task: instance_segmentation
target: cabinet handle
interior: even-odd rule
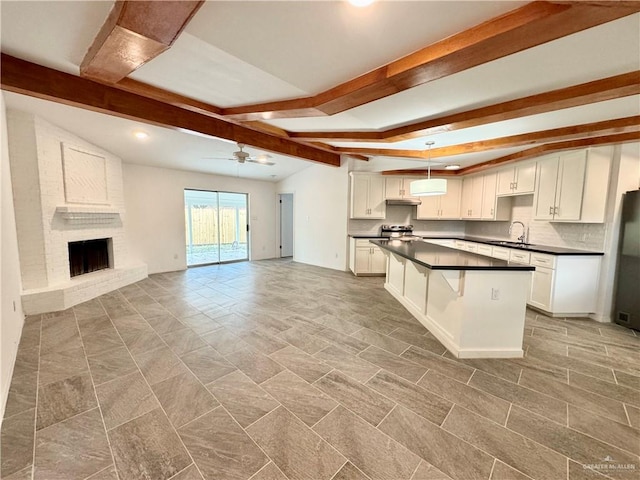
[[[514,184],[512,181],[510,184],[510,189],[513,190],[514,188]]]
[[[554,215],[559,215],[559,207],[554,207]]]
[[[553,208],[551,205],[549,208],[549,214],[552,215],[553,215]]]
[[[514,182],[514,186],[513,189],[516,190],[517,190],[517,182]]]
[[[491,216],[495,215],[494,214],[494,208],[491,208],[490,213]]]

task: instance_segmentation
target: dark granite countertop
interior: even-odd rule
[[[522,249],[520,250],[557,255],[590,256],[604,256],[603,252],[576,249],[561,247],[532,244],[520,244],[503,240],[461,235],[425,235],[415,234],[425,239],[448,239],[468,241],[507,248]],[[388,238],[373,234],[369,235],[365,234],[351,234],[350,237],[360,239],[383,239]]]
[[[515,263],[510,263],[504,260],[496,259],[482,255],[418,241],[383,240],[375,239],[371,243],[432,270],[490,270],[513,271],[533,271],[536,267]]]
[[[554,255],[595,256],[601,256],[605,253],[592,251],[567,248],[561,247],[532,244],[524,244],[524,245],[502,240],[498,240],[469,236],[423,236],[424,239],[452,239],[486,244],[494,246],[517,249],[525,251],[529,251]]]

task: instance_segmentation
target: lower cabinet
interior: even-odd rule
[[[553,277],[554,271],[551,269],[543,267],[536,267],[536,269],[533,273],[530,296],[528,304],[546,311],[551,311],[551,295],[553,283]]]
[[[377,246],[370,243],[369,239],[355,238],[350,238],[350,269],[355,275],[384,276],[386,273],[386,257],[383,251]]]
[[[455,239],[452,244],[452,248],[473,252],[513,262],[535,266],[535,270],[532,274],[530,293],[527,304],[552,316],[585,316],[595,311],[596,303],[601,256],[593,255],[554,255],[496,246],[490,246],[483,244]]]

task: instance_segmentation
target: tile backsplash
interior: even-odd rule
[[[379,235],[381,224],[389,224],[398,225],[413,224],[415,233],[426,235],[463,235],[465,231],[464,221],[447,221],[436,220],[432,221],[418,220],[412,218],[416,212],[416,207],[403,205],[388,205],[386,208],[386,218],[382,220],[349,219],[348,230],[349,234],[366,234]]]
[[[415,233],[423,235],[465,235],[501,239],[511,239],[516,240],[521,233],[521,226],[514,227],[512,235],[508,234],[510,222],[478,221],[444,221],[436,220],[432,221],[416,220],[412,218],[415,213],[415,207],[390,205],[387,208],[387,217],[383,220],[371,220],[349,219],[348,230],[350,234],[365,234],[378,235],[382,224],[413,224]],[[513,196],[511,217],[513,221],[522,221],[528,228],[528,235],[527,239],[529,243],[578,249],[583,250],[600,251],[604,249],[606,229],[606,224],[554,223],[550,222],[533,220],[533,195]]]
[[[603,251],[605,242],[606,224],[590,224],[550,222],[533,220],[533,195],[513,196],[512,213],[511,217],[513,221],[522,221],[528,228],[528,243],[573,248],[582,250]],[[482,222],[468,221],[464,230],[466,235],[516,240],[521,233],[521,226],[515,226],[510,237],[508,233],[510,222]]]

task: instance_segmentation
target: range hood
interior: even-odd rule
[[[414,198],[409,198],[405,199],[387,199],[386,202],[387,205],[405,205],[414,206],[421,205],[422,201],[420,199]]]

